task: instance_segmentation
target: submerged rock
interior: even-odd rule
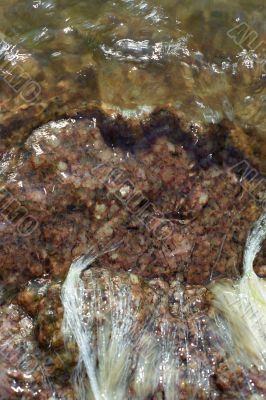
[[[220,283],[220,278],[232,279],[234,300],[255,283],[264,290],[264,285],[254,273],[251,280],[238,280],[242,272],[242,255],[248,231],[265,206],[265,178],[258,172],[265,170],[265,76],[259,53],[242,51],[235,41],[238,34],[241,43],[261,30],[263,13],[248,7],[239,13],[239,5],[213,4],[203,8],[201,3],[167,1],[157,7],[151,2],[81,2],[62,6],[61,2],[29,2],[26,6],[16,0],[11,0],[2,7],[1,31],[7,33],[0,43],[1,70],[0,117],[0,264],[0,399],[46,399],[119,400],[255,399],[265,397],[265,370],[257,365],[260,353],[251,361],[236,358],[231,346],[242,348],[224,315],[225,308],[214,303],[208,283],[216,279],[219,295],[228,284]],[[253,353],[252,329],[246,330],[248,316],[239,321],[237,303],[227,309],[227,318],[237,325]],[[265,246],[253,266],[260,276],[265,276]],[[86,256],[88,249],[96,256],[89,268]],[[256,309],[256,298],[250,297],[247,303]],[[25,49],[13,42],[12,37],[17,41],[19,36]],[[17,18],[15,32],[11,29],[13,18]],[[263,332],[259,332],[260,346],[264,344]],[[244,19],[250,26],[242,33]],[[237,15],[240,25],[231,26]],[[153,108],[166,103],[166,107]]]
[[[241,272],[241,260],[244,241],[251,222],[257,218],[262,200],[258,195],[263,192],[265,182],[257,178],[249,180],[248,173],[239,172],[240,155],[231,148],[224,137],[223,128],[205,139],[193,137],[180,129],[178,121],[162,111],[156,114],[142,126],[133,128],[124,121],[105,117],[96,109],[83,117],[52,122],[34,131],[20,150],[12,150],[6,157],[2,172],[1,213],[2,222],[0,231],[2,266],[1,275],[5,285],[22,282],[47,274],[63,278],[74,257],[86,252],[93,245],[100,248],[109,242],[119,244],[116,253],[102,257],[108,268],[130,270],[145,277],[164,277],[169,280],[179,272],[187,283],[202,284],[215,277],[237,277]],[[257,183],[257,193],[253,190]]]
[[[32,326],[26,341],[34,344],[33,353],[37,355],[39,369],[45,368],[45,375],[54,388],[53,392],[65,399],[75,399],[70,381],[75,365],[79,361],[76,385],[95,394],[104,380],[99,370],[99,354],[93,361],[96,386],[91,389],[91,376],[78,339],[78,328],[85,328],[83,339],[95,352],[101,338],[97,337],[97,326],[109,327],[106,344],[117,346],[116,339],[120,328],[130,316],[130,326],[125,326],[124,335],[129,338],[122,350],[126,352],[127,376],[115,384],[109,382],[109,397],[123,381],[120,398],[143,399],[152,395],[159,399],[163,395],[170,399],[202,398],[229,398],[235,385],[239,385],[244,396],[263,392],[263,372],[232,361],[223,348],[223,339],[216,335],[215,324],[206,287],[211,280],[223,277],[237,279],[242,272],[242,253],[247,233],[253,221],[257,219],[264,201],[265,184],[259,175],[250,177],[249,164],[243,164],[241,152],[234,147],[230,138],[232,127],[226,123],[214,126],[207,133],[185,125],[181,115],[160,108],[140,123],[105,113],[97,107],[71,118],[51,122],[35,130],[20,148],[15,147],[5,154],[2,169],[0,246],[1,250],[1,283],[5,290],[0,298],[7,312],[3,317],[3,322],[9,318],[11,304],[17,304]],[[62,293],[62,281],[70,276],[69,268],[74,259],[88,253],[89,248],[96,256],[92,269],[78,274],[74,284]],[[30,384],[21,378],[20,384],[25,398],[31,398],[36,386],[42,391],[33,395],[43,400],[51,395],[45,379],[32,376]],[[115,313],[120,309],[115,334],[112,328],[109,308],[96,317],[89,308],[111,303]],[[64,311],[69,340],[66,347],[61,329]],[[2,369],[7,393],[11,384],[5,372],[9,368],[5,361]],[[77,308],[70,302],[77,289]],[[257,265],[265,264],[265,254],[262,252]],[[110,298],[110,281],[114,287],[115,299]],[[115,362],[120,353],[116,350],[111,359]],[[95,284],[98,292],[96,298],[92,292]],[[156,365],[154,375],[150,370],[151,365]],[[106,363],[109,358],[105,355],[101,362]],[[250,389],[249,380],[255,385]],[[77,319],[71,323],[68,317]],[[129,300],[128,308],[122,309]]]

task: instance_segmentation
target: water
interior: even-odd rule
[[[264,137],[266,130],[264,117],[266,88],[265,83],[266,69],[265,56],[266,26],[266,8],[263,0],[249,1],[245,0],[225,1],[129,0],[107,1],[102,0],[78,1],[66,0],[33,1],[3,0],[0,6],[0,20],[1,32],[6,41],[16,48],[16,55],[11,62],[21,65],[42,88],[38,101],[45,102],[59,90],[63,92],[75,91],[75,79],[82,80],[83,91],[79,101],[97,102],[130,115],[151,109],[155,106],[169,104],[185,112],[190,120],[202,122],[216,122],[225,117],[234,121]],[[17,94],[1,82],[2,110],[15,110],[18,105]],[[88,73],[93,68],[94,74]],[[231,31],[238,26],[237,31]]]
[[[20,210],[25,211],[24,205],[38,212],[38,227],[29,240],[18,235],[10,221],[1,222],[1,245],[6,258],[3,270],[8,276],[11,289],[3,287],[0,294],[2,304],[0,348],[14,358],[14,368],[18,370],[21,354],[16,350],[20,341],[28,344],[24,354],[37,354],[37,377],[26,369],[24,378],[8,380],[10,362],[3,357],[0,373],[5,376],[0,385],[0,398],[11,398],[9,390],[28,396],[55,395],[63,399],[75,399],[69,379],[77,357],[71,358],[63,346],[63,339],[60,334],[63,310],[60,300],[61,281],[57,284],[57,270],[68,272],[69,260],[81,255],[93,239],[100,241],[89,223],[120,214],[115,208],[109,211],[109,199],[104,198],[105,191],[93,189],[87,173],[93,166],[84,143],[93,139],[94,120],[88,124],[86,118],[78,124],[73,119],[69,143],[59,132],[65,125],[49,124],[38,130],[40,136],[35,142],[32,130],[50,119],[54,120],[83,109],[92,104],[131,117],[142,115],[158,106],[168,106],[182,112],[195,129],[186,140],[195,139],[195,149],[205,150],[197,140],[197,125],[216,123],[225,118],[244,128],[247,134],[247,143],[266,171],[266,124],[265,120],[266,78],[265,48],[266,38],[266,9],[264,0],[212,0],[120,0],[116,1],[100,0],[0,0],[0,173],[5,176]],[[206,257],[218,250],[213,266],[214,271],[222,258],[220,273],[227,273],[240,259],[243,236],[257,211],[254,203],[247,212],[236,208],[244,202],[238,192],[234,194],[228,175],[219,177],[220,171],[202,172],[187,171],[192,166],[182,155],[182,142],[178,153],[170,141],[157,149],[154,163],[147,157],[149,178],[136,176],[146,191],[146,184],[155,192],[154,201],[163,207],[165,217],[175,220],[177,232],[188,234],[175,236],[180,253],[170,266],[160,259],[160,268],[168,267],[174,271],[193,266],[202,279],[208,279],[208,271],[201,271],[200,256],[206,252]],[[168,398],[176,399],[176,384],[189,383],[191,392],[185,398],[194,398],[198,382],[207,397],[218,398],[209,383],[209,377],[220,362],[211,341],[205,316],[207,310],[205,295],[198,296],[199,288],[183,287],[177,279],[168,286],[168,282],[158,281],[169,298],[170,321],[180,326],[180,348],[173,351],[165,325],[161,323],[161,338],[154,347],[158,349],[157,370],[167,367],[166,372],[177,379],[176,369],[180,367],[180,381],[168,379]],[[139,266],[164,274],[148,257],[142,260],[145,238],[132,223],[128,230],[129,244],[122,256],[134,270],[134,260],[140,258]],[[56,280],[52,283],[45,283],[42,295],[20,287],[20,277],[24,283],[24,266],[33,277]],[[148,376],[147,365],[153,365],[147,345],[147,354],[135,351],[133,362]],[[110,134],[117,142],[131,139],[123,119]],[[123,150],[100,148],[97,154],[115,165]],[[13,297],[33,316],[27,319],[21,309],[11,309],[5,302]],[[207,136],[210,159],[221,150],[217,137],[217,148]],[[170,192],[160,193],[160,174],[164,177]],[[253,393],[252,382],[248,371],[244,390]],[[75,319],[76,304],[62,304],[70,310],[69,316]],[[180,365],[173,365],[170,355],[176,351],[180,357]],[[209,205],[204,185],[199,184],[200,179],[208,185],[211,180]],[[221,203],[216,193],[211,193],[216,181],[221,189]],[[126,153],[130,173],[135,174],[130,154]],[[197,210],[194,226],[194,218],[186,217],[186,210]],[[67,300],[71,299],[70,293],[75,291],[68,280]],[[139,296],[146,297],[145,286],[139,285]],[[6,349],[11,328],[14,342]],[[48,144],[43,157],[41,143],[47,139]],[[94,212],[95,201],[104,214]],[[85,372],[81,368],[76,376],[82,380]],[[124,222],[122,218],[117,223],[117,232]],[[123,312],[115,327],[121,327]],[[15,174],[7,174],[10,163]],[[28,332],[26,337],[22,328],[28,324]],[[194,338],[188,343],[188,336],[192,331]],[[237,252],[232,256],[231,241]],[[171,179],[174,166],[177,179]],[[193,319],[199,305],[199,318]],[[135,383],[136,393],[143,388]],[[187,320],[196,324],[187,328]],[[169,123],[171,129],[175,130],[176,123]],[[209,237],[199,236],[207,230]],[[16,151],[23,141],[22,152]],[[180,166],[174,157],[179,154]],[[232,218],[235,211],[240,211],[236,218]],[[219,234],[225,232],[220,244]],[[102,234],[108,232],[106,223]],[[76,282],[81,282],[80,276],[76,275]],[[49,134],[57,129],[57,136]],[[163,302],[161,312],[166,315]],[[125,141],[120,147],[127,149]],[[9,391],[4,393],[1,384]],[[142,152],[135,159],[140,161]],[[188,205],[182,203],[188,197]],[[39,350],[38,343],[45,344]],[[77,295],[75,301],[82,303]],[[197,238],[199,245],[194,247]]]

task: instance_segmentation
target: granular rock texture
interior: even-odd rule
[[[185,323],[191,349],[190,359],[179,349],[179,357],[182,362],[178,391],[182,399],[195,398],[230,399],[239,389],[248,399],[252,392],[248,383],[251,378],[255,392],[264,393],[263,374],[254,369],[247,370],[239,365],[232,366],[232,362],[211,337],[209,322],[212,316],[206,287],[211,280],[226,277],[236,279],[241,275],[242,255],[247,234],[253,222],[258,218],[264,198],[265,182],[260,176],[251,179],[244,167],[242,151],[234,147],[231,137],[234,128],[227,122],[212,126],[207,132],[196,126],[186,126],[181,116],[162,108],[141,121],[134,121],[107,114],[97,108],[42,126],[32,132],[19,148],[7,146],[2,160],[0,205],[1,209],[0,252],[3,312],[1,316],[3,327],[17,309],[18,321],[24,318],[31,325],[26,341],[35,346],[32,351],[39,360],[39,368],[45,368],[45,376],[57,387],[56,393],[64,399],[74,399],[69,377],[79,355],[74,342],[65,349],[61,329],[63,310],[60,298],[62,284],[73,260],[93,248],[96,253],[105,253],[93,264],[95,268],[103,268],[115,277],[121,275],[123,279],[136,279],[141,288],[146,284],[162,298],[168,298],[163,313],[179,329]],[[16,384],[27,398],[48,399],[51,395],[43,377],[32,375],[30,383],[24,376]],[[194,358],[202,360],[193,368],[203,364],[207,369],[206,386],[198,388],[188,379],[188,365]],[[8,360],[4,359],[1,368],[6,396],[19,399],[20,394],[13,390],[7,372],[9,367]],[[197,314],[189,316],[195,307],[199,308],[204,340],[199,337]],[[265,258],[265,248],[256,263],[262,277]],[[21,367],[15,363],[16,374],[22,374]],[[19,323],[13,328],[21,335]],[[202,350],[205,345],[209,346],[208,353]],[[164,389],[159,388],[158,400]],[[113,251],[102,251],[110,247]]]
[[[251,224],[260,213],[259,205],[248,192],[248,181],[244,191],[234,166],[239,160],[236,152],[230,160],[230,151],[225,147],[215,151],[211,141],[199,147],[191,146],[187,137],[176,130],[173,124],[165,135],[163,125],[153,129],[154,137],[149,133],[138,140],[121,127],[122,122],[107,127],[103,121],[97,128],[97,114],[96,110],[88,116],[51,123],[34,131],[19,151],[12,150],[7,154],[3,167],[2,180],[6,191],[2,190],[1,256],[3,265],[1,275],[5,282],[22,282],[31,278],[41,277],[44,273],[63,278],[73,258],[82,254],[92,245],[100,247],[110,241],[119,245],[115,254],[104,256],[103,261],[110,269],[114,264],[116,269],[133,271],[144,277],[164,277],[169,280],[178,274],[188,283],[205,284],[217,276],[237,277],[241,271],[241,261],[244,242]],[[30,224],[31,233],[21,223],[19,206],[24,207],[36,223]],[[128,133],[128,144],[116,134],[118,130],[121,134]],[[228,152],[229,166],[222,160]],[[9,205],[11,194],[13,202]]]
[[[0,320],[1,333],[0,338],[0,400],[31,399],[35,399],[46,400],[55,395],[66,400],[74,399],[74,394],[69,381],[69,376],[66,370],[62,375],[62,366],[67,364],[63,358],[61,358],[59,353],[51,352],[47,347],[44,352],[39,346],[34,334],[35,324],[31,317],[24,312],[21,308],[15,305],[1,307]]]
[[[243,399],[253,400],[266,396],[265,372],[244,366],[227,353],[225,343],[216,334],[208,283],[226,277],[236,279],[242,274],[242,255],[248,231],[265,205],[265,178],[257,171],[265,171],[265,72],[258,60],[259,53],[242,51],[228,33],[239,11],[238,1],[229,7],[221,1],[203,8],[200,2],[167,1],[157,6],[152,2],[125,1],[121,2],[96,1],[84,2],[25,2],[10,0],[1,6],[0,161],[0,399],[76,400],[71,378],[79,357],[79,349],[73,338],[65,344],[61,328],[64,315],[61,290],[73,260],[92,250],[100,256],[80,278],[88,292],[92,272],[96,285],[105,284],[100,276],[103,271],[118,290],[126,286],[139,307],[137,331],[141,331],[147,313],[156,320],[149,332],[152,339],[175,354],[168,377],[162,376],[161,384],[144,400]],[[261,8],[243,7],[239,18],[260,33],[258,40],[262,43],[265,36],[260,27],[263,22],[263,5],[261,1]],[[260,276],[266,277],[266,250],[264,246],[253,267]],[[144,399],[142,387],[130,379],[128,399]],[[23,78],[34,80],[36,92],[25,91]],[[109,318],[104,313],[94,318],[101,323]],[[152,364],[155,376],[162,364]],[[170,394],[167,379],[174,385]],[[155,106],[167,105],[150,112]],[[99,295],[97,300],[109,301]],[[165,326],[171,328],[165,336]]]
[[[152,373],[159,376],[161,359],[170,382],[162,375],[162,385],[155,385],[154,399],[160,399],[166,389],[174,390],[176,398],[184,400],[193,398],[206,399],[221,399],[238,398],[240,394],[251,400],[253,394],[265,394],[265,374],[254,367],[249,369],[230,357],[225,350],[226,344],[215,332],[215,322],[209,302],[210,295],[207,289],[198,285],[184,285],[177,279],[169,283],[160,278],[145,280],[132,273],[116,272],[101,268],[101,256],[81,276],[84,287],[81,293],[84,298],[80,297],[78,308],[69,311],[81,315],[85,331],[92,324],[92,332],[88,343],[93,344],[96,353],[100,343],[93,337],[108,328],[113,335],[119,315],[132,321],[133,325],[128,327],[128,332],[124,327],[124,336],[112,339],[125,340],[130,350],[135,349],[130,355],[132,368],[124,371],[128,376],[128,399],[135,399],[138,392],[143,391],[133,379],[138,370],[138,363],[142,364],[144,380],[150,378],[149,365],[154,367]],[[60,283],[47,280],[37,280],[31,282],[20,294],[18,298],[21,307],[33,317],[27,317],[31,324],[29,340],[39,344],[39,348],[34,350],[38,362],[38,368],[42,368],[46,380],[39,379],[37,387],[41,390],[36,398],[44,399],[49,398],[50,388],[64,399],[76,398],[66,382],[70,382],[70,377],[78,360],[79,351],[73,338],[64,346],[61,328],[63,316],[60,299],[61,289]],[[26,398],[30,398],[36,382],[36,375],[33,375]],[[28,383],[22,376],[18,384],[23,388]],[[17,334],[21,336],[20,325],[16,325]],[[20,365],[14,365],[15,371],[20,371]],[[140,360],[135,362],[136,355],[140,353]],[[8,318],[12,317],[11,309],[9,309]],[[120,314],[115,314],[117,306]],[[71,325],[74,332],[77,326]],[[145,400],[151,397],[140,396]],[[31,330],[34,325],[36,334]],[[146,386],[148,391],[149,384],[145,381]],[[151,363],[151,359],[159,365]],[[49,381],[49,388],[45,385]],[[143,365],[143,359],[147,361]]]

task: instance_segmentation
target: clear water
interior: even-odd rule
[[[264,0],[211,1],[205,0],[192,1],[188,0],[119,0],[115,1],[95,0],[86,1],[66,0],[2,0],[0,6],[0,23],[2,36],[17,50],[12,62],[21,64],[42,87],[41,101],[46,101],[58,82],[64,81],[84,72],[88,66],[93,66],[96,72],[93,78],[97,81],[97,90],[87,92],[87,101],[96,101],[128,113],[133,113],[149,109],[157,105],[170,104],[183,111],[194,121],[214,122],[225,117],[257,130],[259,135],[265,135],[266,125],[264,118],[266,87],[265,45],[266,41],[266,9]],[[1,89],[4,107],[12,109],[14,102],[14,94],[7,95],[5,83],[1,83]],[[229,31],[242,24],[238,31]],[[86,79],[84,85],[91,85]]]
[[[266,13],[265,0],[196,0],[78,0],[0,0],[0,139],[8,113],[12,116],[21,115],[21,110],[29,108],[29,104],[18,82],[11,79],[13,75],[25,75],[41,89],[33,103],[48,104],[57,96],[58,115],[61,106],[66,102],[76,108],[82,107],[86,103],[96,103],[127,115],[137,115],[161,105],[169,105],[185,113],[186,119],[201,123],[216,122],[226,117],[250,131],[251,140],[261,139],[261,154],[266,156],[266,123],[265,119],[266,79],[265,47],[266,43]],[[209,374],[208,365],[204,371]]]

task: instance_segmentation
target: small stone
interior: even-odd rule
[[[175,145],[173,143],[169,142],[168,141],[167,146],[169,151],[173,153],[176,151]]]
[[[106,211],[106,207],[105,204],[98,204],[100,203],[96,204],[96,205],[95,209],[97,213],[102,214]]]
[[[68,168],[67,164],[64,162],[60,161],[57,166],[57,168],[61,171],[66,171]]]
[[[113,260],[116,260],[118,258],[118,254],[116,253],[112,253],[114,254],[111,254],[110,258]]]
[[[51,146],[52,147],[58,147],[60,143],[59,139],[54,135],[49,135],[51,136],[48,136],[46,140],[47,144]]]
[[[121,192],[122,197],[126,197],[130,192],[132,189],[129,185],[127,185],[123,186],[120,190],[120,194]]]
[[[208,194],[206,193],[202,193],[199,198],[199,204],[202,205],[206,205],[208,201]]]
[[[99,229],[97,236],[111,236],[113,234],[113,230],[111,226],[108,223],[103,226],[103,227]]]
[[[133,284],[138,284],[139,283],[139,279],[137,275],[131,273],[130,275],[130,279]]]

